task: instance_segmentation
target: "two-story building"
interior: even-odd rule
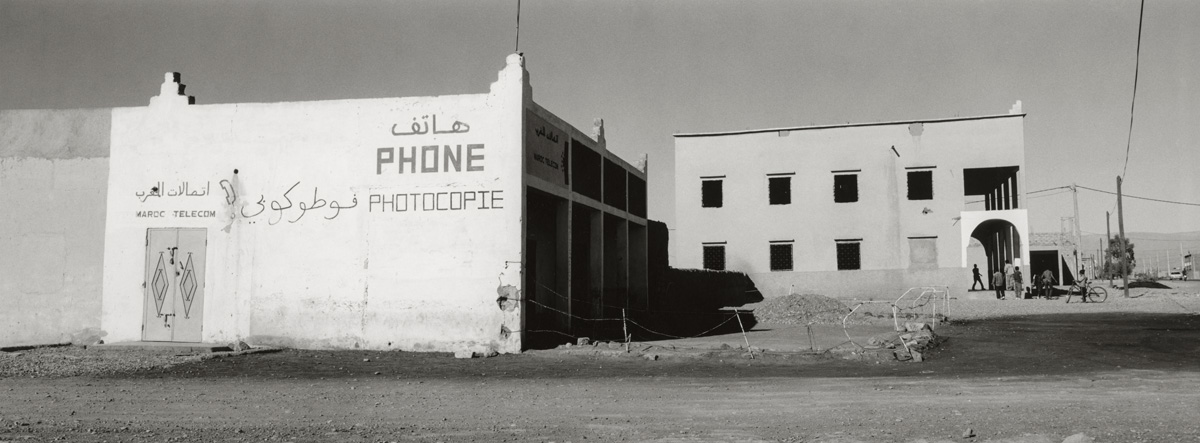
[[[676,267],[736,270],[747,273],[766,297],[798,293],[817,293],[844,298],[895,298],[911,286],[943,285],[960,294],[972,283],[971,267],[977,263],[985,278],[1008,261],[1018,266],[1029,262],[1027,210],[1021,208],[1024,162],[1023,115],[1019,100],[1006,115],[675,134],[676,228],[671,238]],[[982,244],[983,255],[967,254],[971,238]]]

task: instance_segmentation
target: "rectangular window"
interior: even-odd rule
[[[709,208],[719,208],[723,206],[723,179],[719,178],[702,178],[702,207]]]
[[[858,201],[858,187],[857,174],[851,173],[835,173],[834,178],[834,199],[835,203],[849,203]]]
[[[789,271],[793,270],[793,241],[772,241],[769,246],[770,258],[770,271]]]
[[[791,174],[768,174],[769,205],[787,205],[791,204]]]
[[[907,196],[908,200],[933,200],[932,170],[925,169],[923,170],[911,170],[907,172],[907,177],[908,189]]]
[[[725,270],[725,244],[703,244],[703,268],[709,270]]]
[[[861,262],[860,251],[861,239],[850,239],[848,240],[836,240],[836,256],[838,270],[856,270],[861,269]]]
[[[938,265],[937,236],[928,236],[924,237],[908,237],[910,254],[909,269],[936,269]]]

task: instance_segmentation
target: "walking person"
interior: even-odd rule
[[[986,290],[987,286],[982,282],[981,277],[981,273],[976,263],[972,269],[973,277],[973,284],[971,290],[974,291],[977,283],[981,290]]]
[[[1042,294],[1045,298],[1049,298],[1053,291],[1053,285],[1057,283],[1055,279],[1054,275],[1052,271],[1046,268],[1042,274],[1041,278],[1042,284]]]
[[[998,270],[994,273],[992,281],[996,296],[997,299],[1000,300],[1004,299],[1005,295],[1005,277],[1004,273]]]

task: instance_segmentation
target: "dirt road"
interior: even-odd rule
[[[1054,314],[976,320],[945,325],[938,332],[950,338],[923,363],[879,363],[830,359],[803,361],[725,360],[659,360],[567,356],[550,352],[458,361],[447,354],[293,351],[208,360],[161,369],[101,377],[38,378],[0,377],[0,441],[292,441],[296,442],[457,441],[653,441],[660,442],[755,441],[814,442],[1013,441],[1054,442],[1081,431],[1100,442],[1200,442],[1200,316],[1190,313],[1107,312],[1091,314]],[[963,438],[969,427],[977,436]]]

